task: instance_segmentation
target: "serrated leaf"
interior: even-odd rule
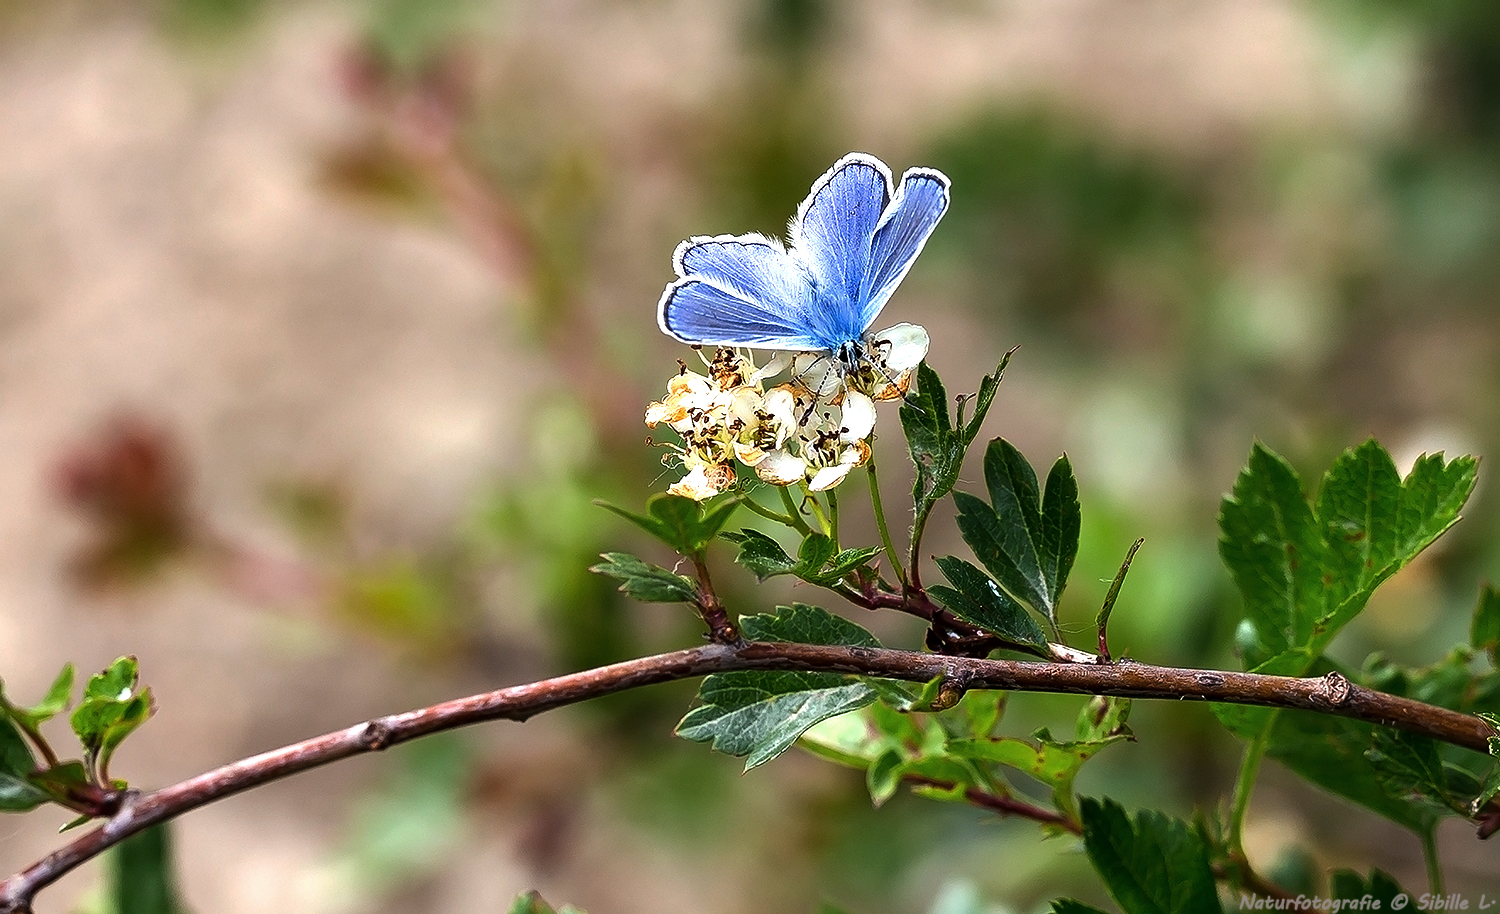
[[[741,546],[736,561],[749,569],[762,581],[774,576],[792,574],[805,581],[821,586],[832,587],[857,568],[865,564],[881,550],[879,546],[838,551],[831,538],[819,533],[808,534],[799,548],[798,558],[794,561],[775,540],[759,531],[745,529],[724,537]]]
[[[924,362],[917,367],[917,388],[902,406],[899,415],[916,473],[913,489],[913,502],[919,528],[934,504],[952,490],[958,479],[965,454],[976,436],[1014,351],[1010,350],[999,362],[994,373],[983,378],[972,401],[973,411],[969,419],[964,421],[962,406],[957,413],[957,423],[949,416],[946,392],[938,375]]]
[[[1371,749],[1366,751],[1365,757],[1374,769],[1377,782],[1392,797],[1428,805],[1441,815],[1468,816],[1468,801],[1482,789],[1456,770],[1445,767],[1436,742],[1429,738],[1385,728],[1375,728]]]
[[[12,721],[0,716],[0,811],[19,812],[30,810],[48,801],[48,795],[31,783],[30,778],[36,767],[36,761],[30,747]]]
[[[1055,607],[1061,596],[1077,555],[1081,529],[1081,513],[1077,483],[1067,456],[1063,455],[1055,461],[1048,475],[1042,500],[1037,549],[1044,578],[1048,584],[1051,601]]]
[[[1098,801],[1087,797],[1081,802],[1085,851],[1114,899],[1127,914],[1204,914],[1222,911],[1206,847],[1200,834],[1186,823],[1152,810],[1140,811],[1132,821],[1120,805],[1111,800]]]
[[[1484,712],[1478,712],[1477,715],[1489,725],[1494,735],[1488,736],[1488,751],[1491,756],[1500,757],[1500,715]]]
[[[1500,589],[1487,583],[1482,590],[1471,621],[1470,644],[1476,651],[1485,651],[1489,656],[1492,664],[1500,664]]]
[[[1076,483],[1066,456],[1057,460],[1048,476],[1049,494],[1044,497],[1034,471],[1019,450],[1003,439],[994,439],[985,451],[984,466],[990,504],[961,491],[953,496],[960,512],[957,521],[962,537],[996,581],[1009,595],[1047,618],[1055,628],[1057,606],[1078,549],[1079,518]]]
[[[775,539],[759,531],[747,528],[735,533],[724,533],[723,537],[739,545],[739,552],[735,561],[750,570],[760,582],[774,576],[793,573],[798,563],[790,557]]]
[[[1370,746],[1375,728],[1371,725],[1345,718],[1303,711],[1286,711],[1274,717],[1274,726],[1267,739],[1267,751],[1270,756],[1306,780],[1375,812],[1415,832],[1422,833],[1435,825],[1438,817],[1429,805],[1393,796],[1386,790],[1364,754]]]
[[[678,725],[677,734],[692,741],[711,742],[715,749],[738,757],[747,757],[746,770],[771,760],[791,746],[804,731],[823,720],[867,705],[876,698],[869,686],[849,676],[830,673],[739,671],[708,676],[700,686],[699,698],[702,704],[688,713]],[[779,608],[777,614],[741,617],[741,631],[750,640],[879,647],[879,641],[861,626],[819,608],[802,604]]]
[[[1334,900],[1359,902],[1368,899],[1372,902],[1367,909],[1378,910],[1400,910],[1393,904],[1395,897],[1407,895],[1394,878],[1382,870],[1376,869],[1366,878],[1351,870],[1338,870],[1332,873],[1330,879],[1330,895]]]
[[[591,567],[590,571],[618,579],[622,582],[618,589],[634,599],[644,602],[696,604],[698,597],[697,588],[691,580],[661,567],[649,564],[630,554],[613,552],[601,554],[604,562]]]
[[[1400,479],[1388,454],[1373,439],[1343,454],[1324,476],[1314,508],[1303,493],[1300,479],[1285,460],[1257,443],[1231,494],[1224,500],[1220,517],[1220,553],[1239,589],[1254,633],[1236,639],[1254,646],[1252,672],[1304,677],[1345,624],[1361,611],[1376,587],[1415,557],[1458,519],[1458,511],[1473,489],[1477,462],[1465,456],[1445,463],[1440,455],[1420,457],[1404,481]],[[1238,735],[1249,737],[1266,729],[1279,712],[1269,709],[1215,705],[1215,714]]]
[[[957,557],[950,556],[934,559],[953,587],[929,586],[929,594],[957,617],[1015,644],[1030,646],[1040,651],[1046,649],[1046,634],[1027,610],[1007,594],[988,576],[975,566]]]
[[[602,501],[596,503],[641,528],[683,555],[699,554],[722,529],[739,505],[739,499],[726,499],[711,507],[686,497],[660,493],[647,500],[647,515],[640,515]]]
[[[167,823],[162,823],[151,827],[124,840],[108,853],[110,894],[116,914],[178,914],[184,910],[176,885]]]
[[[84,749],[87,766],[102,774],[107,768],[110,757],[119,744],[155,712],[150,688],[137,690],[138,672],[135,657],[118,658],[110,667],[91,677],[85,688],[83,697],[69,719],[73,729]]]

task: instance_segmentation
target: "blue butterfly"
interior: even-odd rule
[[[789,249],[759,233],[693,237],[677,246],[673,267],[680,278],[666,287],[658,306],[658,324],[665,334],[688,344],[739,346],[791,351],[822,351],[834,356],[847,373],[867,357],[865,339],[867,331],[909,269],[949,205],[950,181],[942,172],[928,168],[909,168],[894,191],[889,168],[876,157],[856,152],[845,155],[815,183],[789,226]]]

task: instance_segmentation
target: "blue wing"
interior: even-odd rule
[[[907,273],[949,205],[950,183],[946,176],[934,169],[912,168],[905,173],[895,196],[874,232],[869,269],[865,277],[866,283],[858,299],[863,308],[859,318],[863,329],[869,327]]]
[[[882,161],[863,153],[847,154],[816,182],[791,225],[791,243],[794,254],[809,265],[819,286],[818,307],[812,314],[825,348],[859,337],[868,326],[868,321],[861,323],[867,279],[872,265],[872,240],[891,199],[891,176]]]
[[[812,307],[813,284],[805,266],[765,237],[755,234],[740,236],[696,237],[679,244],[673,263],[680,278],[666,288],[658,306],[659,327],[668,335],[689,344],[751,346],[768,349],[799,350],[827,348],[822,340],[813,336],[807,317]]]

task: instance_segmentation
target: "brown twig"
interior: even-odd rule
[[[1013,798],[971,787],[965,790],[963,795],[966,802],[998,813],[1003,816],[1014,816],[1033,820],[1041,824],[1057,827],[1076,835],[1082,835],[1082,824],[1053,810],[1048,810]],[[934,787],[943,790],[951,790],[958,785],[951,782],[919,775],[908,775],[902,780],[917,785]]]
[[[372,720],[236,762],[151,793],[129,797],[111,820],[0,883],[0,914],[29,914],[35,894],[84,862],[147,827],[256,786],[357,754],[375,751],[428,734],[488,720],[523,720],[543,711],[642,686],[735,670],[770,670],[840,672],[919,682],[942,676],[964,682],[966,688],[1112,695],[1125,697],[1212,701],[1311,710],[1398,728],[1485,753],[1490,727],[1477,717],[1366,689],[1336,674],[1303,679],[1221,671],[1168,668],[1136,663],[1054,663],[975,659],[886,649],[760,642],[737,645],[716,644],[649,657],[456,700]]]

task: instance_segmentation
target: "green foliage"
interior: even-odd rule
[[[1347,622],[1360,612],[1377,586],[1403,567],[1454,523],[1476,480],[1477,460],[1464,456],[1445,463],[1441,455],[1423,455],[1403,481],[1388,453],[1372,439],[1341,456],[1323,478],[1315,505],[1308,502],[1296,473],[1285,460],[1258,443],[1222,509],[1220,551],[1244,600],[1246,617],[1255,628],[1257,656],[1245,658],[1256,672],[1302,676]]]
[[[138,667],[134,657],[121,657],[109,667],[91,677],[85,688],[83,696],[70,718],[72,727],[84,750],[84,763],[93,780],[100,782],[107,781],[110,758],[121,742],[153,714],[155,709],[150,689],[138,689]]]
[[[739,500],[731,498],[722,500],[712,507],[685,497],[666,494],[656,494],[647,501],[647,515],[637,514],[604,502],[596,502],[601,506],[626,519],[668,545],[682,555],[700,554],[724,526],[739,505]]]
[[[644,602],[677,603],[696,603],[698,599],[697,588],[691,580],[661,567],[646,563],[634,556],[625,553],[612,552],[601,554],[605,561],[591,567],[590,571],[618,579],[622,582],[619,589],[634,599]]]
[[[1379,727],[1373,734],[1373,745],[1364,755],[1374,769],[1375,777],[1387,794],[1432,809],[1435,816],[1446,815],[1469,816],[1472,800],[1481,793],[1482,787],[1473,775],[1465,769],[1444,762],[1437,743],[1430,738]]]
[[[678,735],[693,741],[712,743],[713,748],[730,755],[746,758],[746,770],[770,761],[790,747],[805,730],[822,720],[867,705],[876,698],[870,687],[849,676],[827,673],[745,671],[709,675],[698,692],[701,705],[688,713],[677,726]],[[750,640],[879,647],[879,641],[862,627],[811,605],[798,604],[778,608],[777,614],[741,617],[741,632]]]
[[[744,529],[736,533],[727,533],[722,536],[740,547],[736,562],[752,571],[760,582],[779,575],[792,575],[817,586],[833,587],[864,566],[881,551],[880,547],[851,548],[840,551],[830,537],[821,533],[811,533],[804,538],[794,561],[772,537],[752,529]]]
[[[1080,525],[1080,512],[1076,484],[1067,456],[1059,457],[1048,476],[1045,492],[1039,489],[1035,472],[1016,448],[1002,438],[991,441],[983,461],[991,503],[959,491],[953,495],[959,510],[957,522],[963,538],[998,584],[1009,596],[1044,616],[1055,629],[1058,602],[1077,553]]]
[[[931,585],[928,589],[929,594],[957,617],[1006,640],[1019,647],[1032,649],[1036,653],[1045,657],[1047,638],[1040,625],[1023,607],[997,586],[995,582],[972,564],[956,557],[938,557],[935,562],[953,586]]]
[[[1142,811],[1132,820],[1115,801],[1086,798],[1081,802],[1085,850],[1113,898],[1127,914],[1201,914],[1222,910],[1217,894],[1206,845],[1201,835],[1186,823],[1152,810]]]
[[[48,794],[35,785],[31,778],[37,767],[36,760],[24,738],[13,722],[7,718],[0,718],[0,810],[11,812],[25,812],[48,801]]]
[[[963,458],[979,431],[1014,351],[1004,354],[994,373],[983,378],[974,397],[972,416],[965,422],[964,409],[969,400],[961,400],[953,417],[949,416],[946,391],[938,374],[924,362],[918,366],[916,391],[910,393],[899,414],[911,458],[916,470],[913,492],[915,529],[920,532],[936,502],[953,490],[962,468]]]
[[[1472,618],[1470,633],[1470,645],[1477,651],[1482,651],[1488,654],[1492,664],[1500,665],[1500,590],[1493,585],[1487,584],[1483,587]]]
[[[114,914],[180,914],[187,909],[181,902],[176,884],[168,825],[163,823],[151,827],[122,841],[109,853],[109,898]]]
[[[555,909],[548,904],[537,891],[533,890],[516,897],[508,910],[507,914],[586,914],[582,910],[571,905],[563,905],[560,909]]]
[[[1368,897],[1379,904],[1378,910],[1398,910],[1392,903],[1397,895],[1407,895],[1393,877],[1381,870],[1376,869],[1366,878],[1351,870],[1338,870],[1332,873],[1330,879],[1329,895],[1336,900],[1358,901]]]

